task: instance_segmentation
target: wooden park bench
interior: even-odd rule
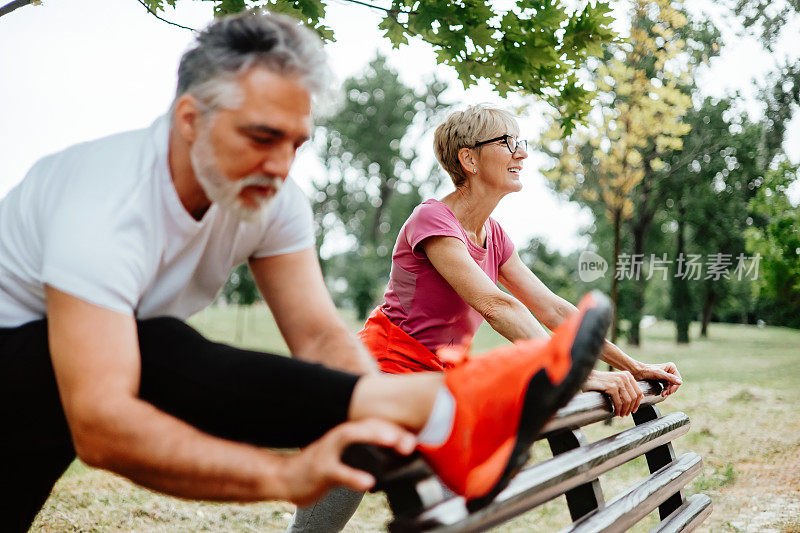
[[[676,458],[671,444],[672,440],[687,433],[690,426],[689,418],[681,411],[662,416],[654,404],[661,401],[662,384],[655,382],[638,382],[645,397],[633,419],[636,426],[589,444],[581,432],[581,427],[611,418],[613,414],[610,398],[597,392],[580,393],[546,425],[540,437],[548,441],[553,457],[526,467],[516,476],[491,504],[475,512],[468,511],[463,498],[446,494],[441,485],[421,458],[393,465],[386,462],[385,456],[373,456],[372,469],[388,473],[380,477],[378,489],[385,491],[395,518],[388,527],[392,533],[424,531],[440,533],[484,531],[564,494],[573,522],[562,532],[609,532],[626,531],[658,507],[661,521],[650,533],[668,533],[693,530],[711,513],[712,505],[709,496],[698,494],[685,499],[682,488],[702,470],[702,459],[692,451]],[[598,477],[644,453],[651,475],[609,501],[605,500]],[[357,462],[363,464],[363,454]]]

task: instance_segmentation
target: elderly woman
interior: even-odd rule
[[[390,278],[383,302],[370,316],[360,335],[384,372],[395,373],[444,370],[463,352],[484,319],[498,332],[510,341],[548,336],[537,318],[552,331],[577,310],[573,305],[553,293],[523,264],[506,233],[490,215],[504,195],[521,190],[520,172],[527,155],[525,141],[519,140],[517,122],[508,112],[484,106],[474,106],[450,115],[436,130],[434,144],[437,159],[453,180],[455,190],[440,200],[431,199],[418,206],[400,230],[393,253]],[[606,340],[601,359],[623,372],[592,371],[582,390],[597,390],[610,394],[617,415],[626,416],[637,409],[643,396],[634,382],[638,379],[661,379],[669,383],[663,394],[674,393],[682,382],[674,363],[647,365],[632,358]],[[299,510],[289,531],[339,531],[357,507],[362,495],[343,489],[337,489],[314,507]],[[499,281],[511,294],[498,289]]]
[[[520,172],[527,155],[525,141],[519,140],[517,122],[508,112],[484,106],[472,106],[463,111],[454,112],[435,131],[434,145],[437,159],[453,180],[455,190],[440,200],[431,199],[418,206],[401,229],[393,253],[390,279],[382,304],[370,317],[360,335],[384,372],[397,373],[445,369],[449,364],[442,348],[468,344],[483,320],[510,341],[547,336],[539,321],[552,331],[575,311],[575,307],[549,290],[521,261],[505,231],[490,215],[504,195],[521,190]],[[617,415],[626,416],[638,408],[643,395],[634,382],[638,379],[663,379],[670,384],[663,394],[674,393],[682,382],[674,363],[647,365],[631,358],[607,340],[602,359],[623,372],[593,372],[583,389],[603,391],[612,397]],[[511,293],[499,290],[498,282]]]

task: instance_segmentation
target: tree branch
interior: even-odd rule
[[[155,12],[146,4],[145,4],[143,0],[137,0],[149,13],[158,19],[168,24],[184,29],[196,32],[197,30],[193,28],[185,26],[179,24],[165,19],[160,16]]]
[[[388,13],[394,13],[396,10],[391,9],[378,6],[365,2],[358,0],[339,0],[339,2],[344,3],[348,3],[355,4],[374,9],[384,11]]]
[[[19,8],[32,3],[32,0],[14,0],[0,7],[0,17],[9,13]]]

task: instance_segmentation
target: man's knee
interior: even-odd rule
[[[194,330],[183,321],[174,317],[166,316],[161,316],[152,318],[137,320],[137,329],[140,336],[164,335],[170,333],[184,333]]]
[[[140,351],[143,358],[152,355],[158,355],[164,353],[176,354],[185,352],[189,353],[197,348],[198,344],[206,342],[200,333],[183,321],[174,317],[162,316],[137,321],[137,327]]]

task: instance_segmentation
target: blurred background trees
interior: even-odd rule
[[[365,318],[377,302],[388,279],[394,243],[402,225],[424,196],[430,197],[440,185],[443,175],[432,161],[420,161],[417,147],[421,138],[440,117],[447,106],[440,97],[446,86],[435,79],[428,82],[420,93],[402,83],[380,54],[373,60],[362,74],[346,80],[343,85],[343,102],[334,114],[322,120],[316,137],[326,174],[314,183],[313,209],[317,230],[317,242],[322,254],[323,271],[337,303],[354,308],[360,318]]]
[[[597,90],[597,104],[587,123],[574,135],[562,139],[563,130],[555,119],[544,137],[544,148],[556,160],[544,173],[555,190],[590,208],[598,221],[606,221],[611,225],[612,243],[609,263],[613,274],[620,271],[618,262],[623,250],[623,224],[628,224],[632,253],[643,257],[649,230],[659,203],[659,192],[665,166],[662,156],[667,152],[681,149],[684,135],[691,130],[682,118],[692,103],[686,87],[694,57],[688,53],[682,29],[687,26],[687,15],[667,0],[635,1],[631,15],[630,39],[625,43],[608,47],[603,61],[597,63],[591,71],[591,79]],[[639,342],[638,327],[644,300],[645,276],[634,274],[634,300],[628,311],[632,324],[630,339],[635,345]],[[619,310],[619,281],[628,277],[613,275],[610,296]],[[616,340],[618,326],[616,318],[612,330],[612,341]]]
[[[455,66],[465,84],[497,72],[501,81],[492,84],[498,91],[523,90],[531,95],[548,91],[534,80],[556,64],[544,51],[562,46],[532,37],[556,23],[579,33],[581,16],[591,37],[561,75],[581,78],[583,111],[570,114],[564,97],[571,85],[564,85],[562,95],[545,98],[554,105],[552,118],[537,147],[549,160],[542,171],[554,192],[589,209],[594,222],[584,230],[591,247],[611,265],[606,277],[586,284],[579,279],[578,250],[562,252],[536,237],[518,247],[522,259],[553,291],[574,302],[591,287],[611,292],[617,304],[619,331],[632,345],[641,343],[640,325],[645,314],[674,321],[676,342],[690,342],[690,323],[698,323],[698,334],[709,335],[714,321],[800,326],[800,216],[787,191],[799,174],[782,149],[788,125],[800,101],[800,60],[780,60],[774,72],[760,81],[757,97],[764,112],[755,115],[739,93],[711,99],[696,82],[698,72],[726,46],[711,18],[693,14],[678,0],[637,0],[628,2],[626,39],[612,40],[602,6],[590,14],[569,13],[555,2],[542,3],[537,16],[526,19],[536,7],[522,0],[511,18],[493,16],[480,5],[464,8],[422,2],[405,23],[401,20],[407,4],[392,3],[383,27],[395,45],[414,35],[435,38],[443,51],[448,41],[456,47],[440,53],[440,61]],[[448,181],[430,156],[423,157],[419,145],[430,142],[430,131],[448,108],[445,83],[432,78],[414,89],[406,85],[380,54],[361,73],[346,80],[340,105],[321,121],[314,141],[324,171],[314,180],[312,199],[324,275],[338,306],[349,308],[363,319],[379,300],[389,275],[391,250],[401,225],[419,202],[442,193]],[[782,13],[797,16],[796,2],[783,2],[771,8],[761,0],[734,0],[727,5],[748,31],[757,34],[768,49],[787,27]],[[246,269],[238,268],[221,296],[242,303],[258,296]],[[505,47],[490,58],[485,27],[501,30],[491,40],[519,34],[530,57]],[[484,55],[476,67],[468,67],[472,54]],[[532,76],[526,81],[512,81],[524,71]],[[490,22],[468,21],[479,12]],[[453,26],[456,15],[465,21],[463,28]],[[319,31],[323,13],[315,20]]]

